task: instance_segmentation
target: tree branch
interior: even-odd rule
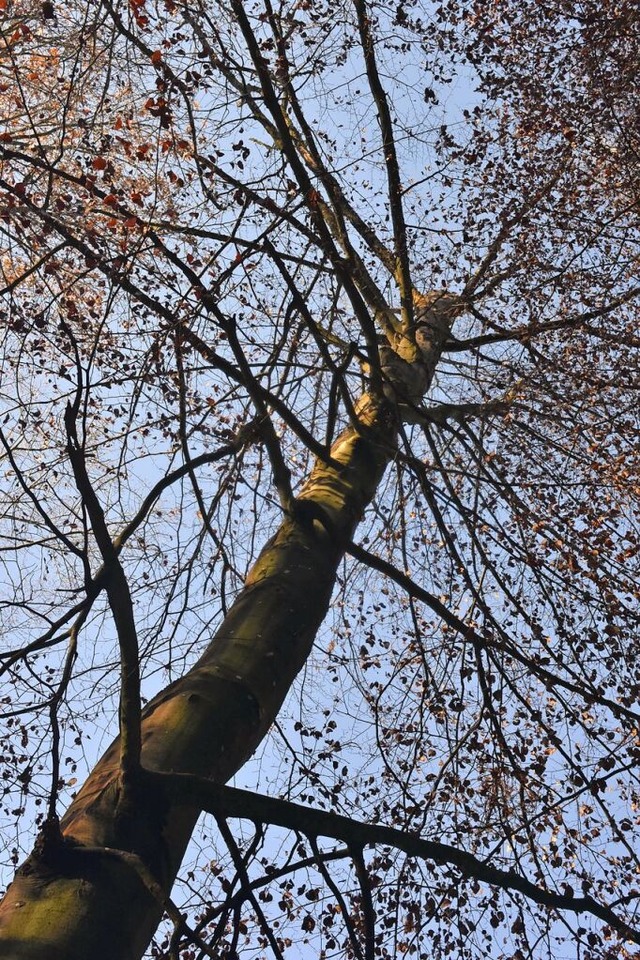
[[[67,451],[72,467],[78,491],[88,515],[96,542],[104,562],[105,584],[110,607],[113,615],[120,649],[120,673],[121,683],[119,712],[121,744],[120,757],[123,785],[130,783],[140,766],[141,737],[140,667],[137,634],[130,590],[118,553],[107,527],[105,514],[91,483],[86,467],[84,450],[79,442],[76,428],[77,402],[73,406],[68,404],[65,416],[65,425],[67,433]],[[77,400],[81,386],[79,382]]]
[[[418,585],[408,576],[400,571],[390,563],[352,542],[347,547],[347,551],[350,555],[387,576],[404,589],[411,596],[423,602],[433,610],[444,622],[461,636],[475,643],[479,643],[484,646],[497,646],[496,642],[491,638],[480,634],[471,625],[466,623],[449,610],[447,606],[431,593]],[[624,716],[634,724],[640,723],[640,715],[618,703],[602,695],[595,689],[584,689],[578,684],[557,675],[548,670],[541,664],[526,656],[513,646],[505,647],[500,645],[505,653],[534,673],[547,685],[551,687],[558,685],[581,696],[587,704],[596,702],[607,707],[616,716]]]
[[[358,27],[368,80],[378,113],[378,120],[382,136],[384,158],[387,174],[389,205],[393,227],[396,262],[395,275],[400,291],[404,332],[408,334],[413,322],[413,300],[407,241],[406,227],[402,202],[402,189],[392,121],[387,96],[381,82],[376,60],[374,44],[371,29],[370,13],[362,0],[354,0],[358,23]]]
[[[548,908],[577,914],[588,913],[614,928],[627,939],[640,945],[640,932],[632,928],[609,907],[600,903],[590,896],[576,897],[569,893],[563,894],[538,886],[513,870],[502,870],[453,845],[425,839],[392,827],[360,822],[341,815],[223,785],[191,775],[143,771],[150,786],[177,794],[185,804],[197,803],[202,809],[218,817],[232,817],[273,824],[314,837],[321,835],[345,842],[350,848],[359,849],[369,846],[388,846],[401,850],[411,857],[430,860],[438,864],[456,867],[463,875],[511,892],[519,892],[532,901]]]

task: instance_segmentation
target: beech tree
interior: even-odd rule
[[[616,958],[636,956],[640,939],[639,689],[638,218],[638,16],[627,0],[402,2],[99,0],[89,4],[0,0],[0,221],[2,232],[1,473],[3,860],[7,889],[0,907],[0,956],[5,960],[121,960],[220,957]]]

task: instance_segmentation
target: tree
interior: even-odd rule
[[[4,629],[4,817],[35,828],[20,841],[13,826],[6,858],[14,867],[35,840],[0,906],[0,955],[8,960],[134,960],[150,949],[152,956],[446,957],[631,956],[638,942],[638,721],[638,241],[637,18],[632,3],[416,3],[193,3],[104,0],[92,5],[0,1],[3,14],[1,167],[4,290],[2,382]],[[97,756],[102,728],[118,734],[76,793],[76,773]],[[201,810],[213,815],[217,832],[206,822],[180,867]],[[224,786],[245,767],[251,791]]]

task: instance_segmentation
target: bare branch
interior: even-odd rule
[[[299,831],[311,837],[322,835],[341,841],[356,849],[368,846],[389,846],[401,850],[410,856],[431,860],[438,864],[456,867],[463,875],[509,891],[519,892],[532,901],[555,910],[579,914],[588,913],[604,922],[635,943],[640,943],[640,932],[633,929],[609,907],[589,896],[581,897],[560,893],[540,887],[514,871],[500,869],[457,847],[408,834],[399,829],[361,822],[336,814],[226,786],[186,775],[145,772],[145,777],[163,789],[176,791],[186,804],[196,802],[203,809],[219,817],[236,817],[272,824]]]

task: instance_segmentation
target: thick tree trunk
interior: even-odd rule
[[[142,769],[149,771],[187,773],[223,784],[240,769],[268,731],[299,670],[307,658],[328,609],[338,566],[354,531],[371,499],[394,452],[400,410],[411,416],[428,387],[460,303],[446,295],[416,296],[416,323],[412,336],[399,336],[394,348],[380,350],[386,397],[363,394],[355,408],[357,423],[346,428],[332,446],[330,463],[318,461],[295,502],[294,515],[286,518],[251,570],[244,587],[200,660],[187,674],[156,697],[145,710],[142,723]],[[0,960],[139,960],[161,919],[163,898],[169,893],[200,810],[141,778],[122,789],[119,740],[100,760],[62,820],[61,834],[40,838],[32,855],[21,867],[0,906]]]
[[[242,590],[204,655],[184,677],[156,697],[144,712],[142,760],[144,769],[189,773],[224,783],[243,765],[269,729],[293,681],[307,657],[328,608],[338,566],[347,544],[395,449],[396,417],[391,404],[366,394],[358,404],[359,429],[347,428],[331,448],[332,465],[317,463],[297,501],[296,515],[286,519],[261,553]],[[119,747],[116,741],[99,762],[62,821],[63,843],[41,843],[21,868],[0,906],[0,959],[5,960],[139,960],[159,921],[163,908],[144,883],[137,865],[109,850],[135,853],[138,863],[168,895],[199,812],[145,787],[144,782],[123,802],[119,770]]]

